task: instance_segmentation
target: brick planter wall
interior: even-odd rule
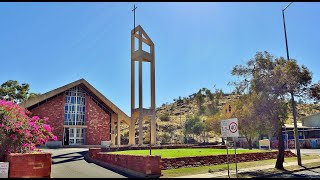
[[[148,156],[126,155],[108,154],[101,152],[101,148],[89,148],[89,157],[112,165],[112,166],[119,167],[137,172],[141,174],[148,175],[156,175],[161,174],[161,170],[173,169],[187,167],[193,167],[214,165],[223,164],[227,164],[227,155],[200,156],[192,157],[170,158],[162,158],[159,156]],[[274,159],[277,157],[277,151],[272,152],[245,153],[243,153],[236,155],[237,162],[246,162],[263,160]],[[296,155],[290,151],[285,151],[285,157],[295,157]],[[235,158],[234,154],[229,154],[229,163],[235,163]]]
[[[115,169],[134,175],[141,177],[160,177],[161,175],[161,170],[160,165],[161,157],[159,156],[146,156],[128,155],[124,155],[108,154],[103,152],[99,152],[100,148],[89,148],[89,157],[93,159],[98,160],[101,162],[103,162],[108,165]]]
[[[171,149],[188,148],[203,148],[220,149],[226,149],[226,146],[216,145],[196,145],[188,144],[185,144],[181,145],[166,145],[156,146],[152,146],[152,149]],[[149,146],[123,146],[121,147],[114,147],[102,148],[102,152],[112,152],[116,151],[133,150],[149,150]]]
[[[89,157],[93,159],[97,159],[98,155],[98,153],[102,152],[101,151],[101,148],[89,148]]]
[[[161,167],[159,167],[163,170],[169,169],[173,169],[185,167],[192,167],[205,166],[212,165],[223,164],[227,163],[227,155],[215,155],[213,156],[202,156],[192,157],[170,158],[161,158]],[[277,152],[263,152],[259,153],[246,153],[238,154],[236,155],[237,161],[238,162],[242,162],[257,161],[262,160],[273,159],[277,157]],[[290,151],[285,151],[285,157],[293,157],[296,155]],[[234,154],[230,154],[229,157],[229,162],[231,163],[235,162]]]
[[[33,154],[25,153],[27,154],[16,153],[12,153],[8,155],[9,169],[9,178],[50,178],[51,172],[51,166],[52,162],[51,158],[52,154],[50,153]]]

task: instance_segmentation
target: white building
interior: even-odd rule
[[[302,124],[303,126],[312,127],[320,127],[320,112],[301,118]]]

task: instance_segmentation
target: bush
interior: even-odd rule
[[[171,137],[169,133],[165,132],[162,134],[161,134],[158,136],[160,141],[161,145],[168,144],[170,143]]]
[[[165,113],[163,114],[159,116],[161,117],[159,117],[161,121],[165,121],[166,122],[170,121],[170,118],[169,113]]]
[[[35,146],[44,144],[51,139],[57,140],[57,137],[53,135],[51,126],[46,123],[48,118],[41,119],[37,116],[29,117],[30,112],[16,104],[10,101],[0,100],[0,161],[5,159],[7,154],[14,153],[27,153],[35,151]]]
[[[184,144],[196,144],[199,142],[194,139],[195,138],[190,137],[186,138],[188,137],[184,137]]]

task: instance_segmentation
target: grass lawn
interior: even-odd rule
[[[182,148],[180,149],[156,149],[152,150],[152,155],[159,155],[163,158],[175,158],[179,157],[196,156],[200,156],[217,155],[226,154],[227,149],[220,149],[200,148]],[[128,150],[124,151],[108,152],[111,154],[117,154],[136,155],[147,155],[151,154],[149,150]],[[237,149],[237,154],[244,153],[264,152],[268,151],[271,152],[268,150],[255,150]],[[234,154],[234,149],[229,149],[229,154]]]
[[[318,167],[320,166],[320,162],[316,162],[304,164],[303,161],[303,160],[312,159],[319,159],[320,157],[318,156],[313,155],[309,157],[304,157],[302,160],[303,167],[296,165],[290,166],[283,168],[286,170],[281,170],[274,168],[269,169],[265,170],[261,170],[253,172],[246,172],[240,173],[238,174],[238,178],[249,178],[260,177],[265,178],[262,176],[272,176],[276,177],[278,175],[276,174],[281,174],[285,173],[286,174],[290,174],[296,171],[308,169],[309,168]],[[230,177],[232,178],[236,178],[236,176],[235,174],[231,174]],[[228,176],[220,176],[220,178],[228,178]],[[297,161],[295,157],[295,159],[291,161]]]
[[[163,175],[161,178],[175,177],[182,176],[199,174],[208,173],[209,169],[213,173],[215,172],[227,170],[227,164],[220,164],[222,165],[202,166],[198,167],[182,168],[166,170],[161,171]],[[245,168],[261,166],[268,165],[275,165],[276,159],[271,159],[269,160],[263,160],[259,161],[245,162],[239,163],[237,164],[238,168],[238,169]],[[319,159],[320,157],[320,156],[314,155],[302,155],[302,162],[303,160],[314,159]],[[285,162],[290,162],[297,161],[297,157],[288,157],[290,158],[285,158]],[[230,165],[230,170],[236,171],[235,170],[235,164],[233,163],[231,164]],[[247,176],[243,175],[241,176],[245,177]]]

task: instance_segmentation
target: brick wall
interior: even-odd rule
[[[38,178],[50,178],[51,172],[51,166],[52,162],[51,158],[52,154],[51,153],[31,154],[12,153],[8,155],[9,169],[9,178],[33,178],[31,177]]]
[[[89,157],[93,159],[99,160],[110,164],[114,166],[117,166],[128,169],[138,172],[146,174],[148,172],[152,174],[161,174],[161,170],[173,169],[187,167],[193,167],[214,165],[223,164],[227,164],[227,155],[202,156],[192,157],[170,158],[161,158],[161,156],[146,156],[126,155],[108,154],[104,152],[101,152],[101,148],[89,148]],[[276,158],[278,152],[269,152],[247,153],[237,154],[236,156],[237,162],[246,162],[263,160],[272,159]],[[296,155],[290,151],[285,151],[285,157],[295,157]],[[234,154],[229,154],[229,163],[235,163],[235,158]]]
[[[30,110],[32,114],[32,115],[36,115],[40,117],[40,118],[49,117],[48,124],[53,127],[53,134],[57,136],[58,140],[59,141],[63,141],[63,134],[64,130],[63,126],[64,122],[64,94],[62,94],[50,100]]]
[[[98,153],[102,152],[101,151],[101,148],[89,148],[89,152],[87,153],[89,153],[89,157],[93,159],[97,159]]]
[[[87,127],[86,132],[86,144],[89,145],[100,145],[102,140],[103,141],[109,141],[110,139],[110,116],[101,108],[89,97],[91,96],[86,95],[86,123]]]
[[[213,156],[202,156],[192,157],[170,158],[161,158],[161,167],[159,167],[163,170],[169,169],[173,169],[185,167],[192,167],[205,166],[212,165],[223,164],[227,163],[227,155],[215,155]],[[247,153],[237,154],[236,156],[237,162],[244,162],[255,161],[271,159],[275,159],[277,156],[277,152],[261,152],[259,153]],[[285,157],[293,157],[296,155],[290,151],[285,151]],[[235,162],[234,154],[230,154],[229,156],[229,160],[230,164]]]
[[[160,163],[161,157],[159,156],[147,156],[127,155],[123,155],[109,154],[102,152],[98,152],[101,151],[101,148],[93,148],[89,148],[89,157],[103,162],[113,166],[113,168],[122,168],[135,172],[140,173],[138,174],[143,175],[146,177],[159,177],[161,174]]]
[[[110,141],[110,128],[109,124],[110,122],[110,118],[108,114],[101,108],[87,95],[86,98],[86,123],[87,127],[86,132],[86,145],[100,145],[102,141]],[[58,141],[63,141],[64,123],[64,108],[65,102],[64,97],[66,95],[62,94],[52,99],[51,99],[35,108],[31,109],[32,115],[37,115],[42,118],[47,117],[49,118],[48,122],[53,128],[53,133],[58,137]]]
[[[220,149],[226,149],[226,146],[216,145],[203,145],[185,144],[181,144],[177,145],[166,145],[156,146],[152,146],[152,149],[171,149],[188,148],[203,148]],[[114,147],[102,148],[102,151],[105,152],[123,151],[126,150],[148,150],[149,148],[149,146],[141,146],[135,145],[137,146],[130,146]]]

